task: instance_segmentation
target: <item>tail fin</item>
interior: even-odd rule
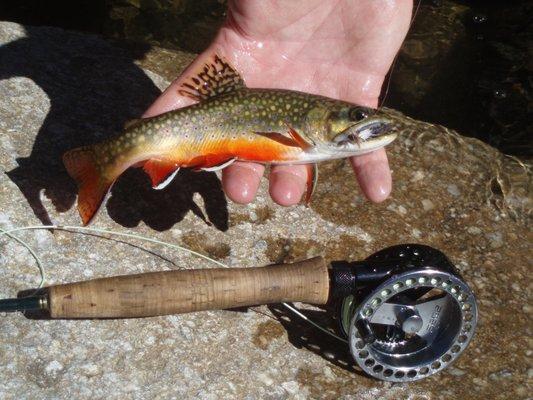
[[[63,162],[70,176],[76,181],[79,190],[78,195],[78,210],[84,225],[88,224],[96,214],[100,207],[113,182],[104,178],[98,168],[96,161],[96,155],[94,149],[90,146],[84,146],[66,152],[63,156]]]

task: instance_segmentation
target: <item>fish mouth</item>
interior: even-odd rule
[[[378,120],[370,121],[362,126],[358,127],[350,133],[357,135],[356,140],[365,141],[374,138],[378,137],[388,132],[392,127],[391,121],[380,119]],[[348,128],[347,131],[352,130],[352,128]]]
[[[378,118],[372,118],[367,120],[361,124],[356,124],[346,129],[334,138],[333,142],[336,146],[336,152],[342,152],[351,155],[356,155],[370,152],[385,146],[392,142],[397,137],[396,133],[391,131],[393,125],[391,120],[380,117]]]

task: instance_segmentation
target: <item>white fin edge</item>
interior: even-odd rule
[[[201,168],[202,171],[205,171],[212,172],[220,170],[230,165],[236,161],[236,160],[237,159],[233,158],[222,164],[212,167],[205,168]]]
[[[153,188],[153,189],[157,190],[161,190],[165,188],[174,178],[180,169],[179,167],[162,182]]]

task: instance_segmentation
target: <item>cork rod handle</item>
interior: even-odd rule
[[[50,317],[55,318],[129,318],[184,313],[203,310],[222,309],[261,304],[298,301],[316,304],[326,304],[329,292],[329,278],[327,266],[322,256],[301,262],[254,268],[226,268],[168,271],[119,276],[48,287]]]

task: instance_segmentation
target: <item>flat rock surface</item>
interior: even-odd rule
[[[384,247],[403,242],[418,242],[438,247],[452,259],[479,298],[480,318],[477,335],[457,363],[439,374],[411,384],[392,384],[369,379],[354,367],[346,346],[323,335],[277,306],[128,320],[30,320],[17,313],[0,317],[0,399],[38,398],[79,399],[119,398],[282,399],[320,398],[339,399],[467,399],[526,399],[531,391],[531,287],[530,272],[532,235],[528,226],[531,178],[528,168],[476,140],[463,138],[443,128],[398,116],[402,135],[389,149],[395,186],[391,198],[379,206],[363,200],[347,163],[333,162],[321,166],[321,179],[311,207],[282,208],[270,202],[265,181],[255,202],[245,207],[226,202],[216,174],[182,171],[164,191],[152,191],[142,170],[128,170],[120,179],[92,227],[142,235],[186,246],[232,266],[249,267],[322,255],[329,260],[361,259]],[[25,27],[0,22],[0,229],[46,224],[80,225],[75,208],[75,188],[60,164],[61,153],[70,148],[97,141],[119,130],[125,121],[139,115],[193,55],[155,50],[118,48],[95,36],[66,32],[58,29]],[[49,284],[122,274],[180,268],[210,268],[214,265],[179,251],[131,239],[108,239],[66,232],[39,230],[18,233],[44,259]],[[15,242],[0,241],[1,297],[9,297],[40,282],[31,254]],[[324,325],[335,325],[329,313],[313,308],[306,313]]]

